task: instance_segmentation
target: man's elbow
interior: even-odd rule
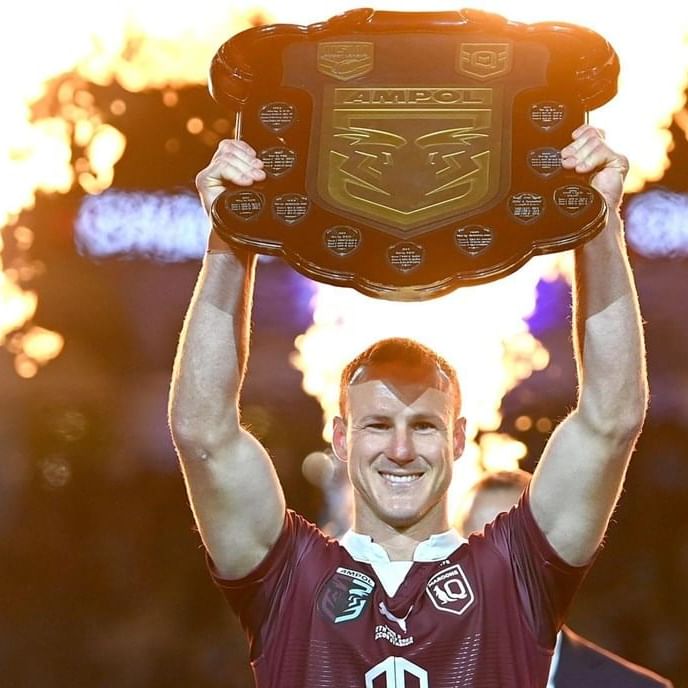
[[[596,404],[592,403],[579,409],[585,419],[589,429],[609,443],[622,447],[633,447],[642,430],[646,415],[648,401],[647,388],[641,388],[634,394],[627,395],[623,400],[610,405]]]
[[[222,448],[227,446],[239,432],[238,422],[232,419],[229,413],[220,416],[200,415],[197,408],[188,413],[178,406],[171,403],[168,416],[168,423],[172,440],[181,460],[186,461],[206,461],[217,455]]]
[[[625,437],[630,438],[633,443],[641,433],[646,417],[649,400],[649,391],[646,383],[644,380],[633,393],[628,395],[627,399],[619,406],[620,411],[618,420],[619,430]]]

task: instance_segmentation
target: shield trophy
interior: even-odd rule
[[[477,284],[507,276],[535,255],[575,248],[594,236],[606,223],[606,202],[584,176],[562,169],[559,151],[570,141],[571,132],[586,121],[587,113],[615,96],[619,69],[617,54],[603,37],[587,28],[561,23],[522,24],[476,10],[453,12],[383,12],[361,8],[310,26],[278,25],[256,27],[237,34],[222,45],[211,63],[210,86],[213,97],[236,117],[236,135],[253,146],[264,163],[267,179],[247,189],[228,189],[219,196],[212,209],[213,226],[226,242],[265,254],[281,256],[303,275],[328,284],[352,287],[370,296],[396,300],[423,300],[443,295],[461,286]]]

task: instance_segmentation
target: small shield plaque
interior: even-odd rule
[[[319,71],[326,75],[343,81],[347,81],[364,75],[372,70],[374,65],[374,44],[370,42],[351,41],[319,42],[317,58]]]

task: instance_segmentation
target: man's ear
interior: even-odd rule
[[[456,461],[463,453],[465,448],[466,438],[466,420],[463,416],[456,419],[454,427],[454,435],[453,440],[454,456]]]
[[[332,449],[336,458],[342,461],[347,461],[347,432],[346,421],[339,416],[335,416],[333,420],[333,426]]]

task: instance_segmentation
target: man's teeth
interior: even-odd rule
[[[402,483],[407,483],[412,482],[420,478],[420,474],[412,474],[400,475],[385,473],[381,473],[382,477],[391,482]]]

